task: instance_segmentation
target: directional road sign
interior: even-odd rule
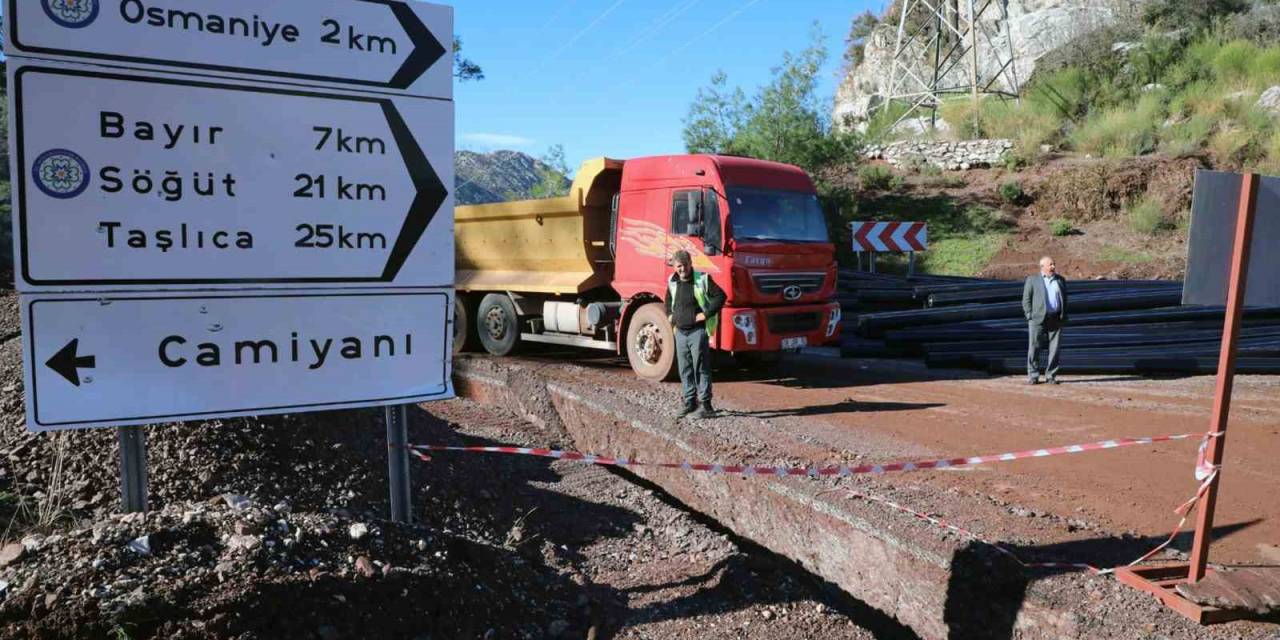
[[[453,183],[453,107],[452,102],[278,86],[10,59],[18,285],[22,291],[269,286],[451,286],[453,277],[452,198],[445,186]]]
[[[7,0],[7,54],[62,58],[128,66],[176,70],[194,74],[250,77],[279,83],[326,84],[446,99],[452,98],[452,8],[415,1],[389,0],[272,0],[265,2],[228,2],[224,0]]]
[[[408,403],[453,397],[449,378],[451,293],[448,289],[392,291],[345,290],[320,293],[165,293],[95,296],[79,294],[23,296],[22,309],[25,333],[26,401],[29,429],[40,431],[186,420],[212,416],[255,415]]]
[[[854,252],[904,252],[925,251],[928,247],[927,225],[923,223],[901,222],[852,222],[851,226],[852,234],[852,248]]]

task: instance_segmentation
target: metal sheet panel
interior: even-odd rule
[[[1235,216],[1238,208],[1242,174],[1199,170],[1195,181],[1187,271],[1182,302],[1188,305],[1225,305],[1235,229]],[[1245,303],[1249,306],[1280,306],[1280,178],[1265,177],[1261,181]]]

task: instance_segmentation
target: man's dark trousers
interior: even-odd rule
[[[1039,378],[1040,372],[1039,351],[1043,348],[1047,339],[1049,352],[1046,373],[1049,379],[1056,378],[1060,365],[1060,342],[1062,326],[1061,320],[1055,315],[1046,315],[1043,322],[1038,323],[1034,321],[1029,322],[1029,345],[1027,371],[1029,379]]]
[[[674,329],[679,374],[682,382],[684,403],[686,407],[692,407],[696,398],[703,407],[710,407],[712,399],[712,386],[709,339],[705,326],[696,326],[689,329]]]

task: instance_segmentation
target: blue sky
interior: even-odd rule
[[[540,156],[552,144],[563,144],[571,170],[584,158],[606,155],[619,158],[682,152],[681,124],[694,97],[718,69],[726,71],[731,85],[742,86],[749,94],[768,80],[770,69],[780,63],[783,52],[806,48],[812,23],[818,21],[832,54],[820,82],[824,98],[834,94],[845,39],[852,17],[867,9],[879,12],[885,1],[879,0],[455,0],[455,31],[464,41],[464,54],[484,68],[486,80],[456,85],[458,148],[480,151],[512,149]]]

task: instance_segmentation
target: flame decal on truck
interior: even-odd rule
[[[676,250],[685,250],[690,254],[695,270],[707,273],[719,273],[720,269],[715,264],[695,243],[691,237],[670,235],[660,226],[650,222],[624,219],[622,228],[619,232],[619,239],[633,247],[639,254],[660,259],[667,263]]]

